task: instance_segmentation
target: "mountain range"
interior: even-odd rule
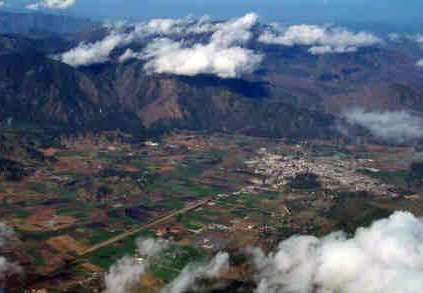
[[[340,129],[346,126],[345,112],[357,108],[375,112],[394,111],[406,111],[420,117],[423,113],[423,70],[416,65],[420,52],[419,45],[414,40],[405,39],[401,42],[385,42],[379,46],[363,48],[353,52],[315,55],[310,54],[308,47],[303,45],[281,46],[251,41],[248,46],[263,55],[261,66],[250,73],[235,77],[225,78],[207,73],[192,75],[183,75],[168,73],[145,73],[146,60],[134,58],[120,63],[117,58],[128,48],[135,50],[146,45],[141,42],[125,44],[125,48],[117,48],[112,51],[111,58],[105,62],[77,67],[68,65],[55,56],[60,52],[70,50],[79,44],[99,41],[108,34],[106,28],[84,19],[75,19],[62,16],[2,13],[0,18],[0,109],[0,121],[17,124],[29,122],[44,127],[56,127],[68,130],[107,129],[120,129],[137,132],[160,132],[172,129],[186,129],[210,131],[237,131],[249,134],[294,137],[331,137],[340,135]]]

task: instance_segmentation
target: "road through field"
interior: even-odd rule
[[[176,211],[169,214],[152,222],[140,227],[132,229],[128,231],[113,237],[103,242],[97,244],[79,253],[79,256],[82,257],[86,255],[113,244],[121,240],[131,236],[158,224],[165,222],[176,216],[197,208],[204,205],[210,201],[210,199],[206,199],[198,202]]]

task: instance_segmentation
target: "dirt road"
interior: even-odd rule
[[[171,213],[165,216],[147,224],[141,227],[135,228],[104,241],[93,246],[78,254],[81,257],[94,252],[102,248],[113,244],[121,240],[131,236],[135,234],[139,233],[156,225],[167,221],[176,216],[187,212],[195,209],[208,203],[211,199],[203,200]]]

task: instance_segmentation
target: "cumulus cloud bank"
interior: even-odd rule
[[[208,17],[204,17],[199,20],[183,19],[155,19],[145,23],[141,23],[126,27],[116,26],[110,26],[111,33],[102,40],[91,43],[81,43],[75,48],[61,54],[58,58],[63,62],[73,66],[84,66],[107,62],[110,58],[111,53],[117,48],[123,47],[137,40],[145,40],[148,36],[154,40],[149,43],[143,51],[136,52],[129,48],[118,58],[118,62],[124,62],[130,59],[141,59],[146,61],[145,70],[150,73],[167,73],[192,76],[203,73],[212,74],[225,78],[236,77],[242,74],[254,71],[261,62],[262,56],[249,49],[245,48],[246,43],[252,38],[251,28],[258,23],[258,15],[251,13],[240,18],[219,23],[213,23]],[[195,38],[180,40],[180,34],[186,37],[201,34],[208,34],[206,42],[200,42]]]
[[[196,285],[199,280],[209,279],[215,279],[220,277],[229,270],[229,254],[221,252],[216,255],[208,264],[204,265],[199,265],[191,264],[184,268],[180,275],[163,289],[161,293],[181,293],[186,292],[190,289],[194,289]]]
[[[391,292],[423,293],[423,221],[406,212],[397,212],[387,219],[376,221],[370,227],[358,229],[353,237],[349,238],[343,233],[334,233],[320,239],[310,236],[296,236],[280,243],[278,251],[266,256],[259,248],[251,251],[254,257],[254,262],[258,270],[257,279],[259,284],[255,293],[307,293],[313,290],[326,290],[330,292],[368,293]]]
[[[92,43],[80,43],[77,47],[70,50],[62,54],[59,58],[62,62],[66,63],[72,66],[86,66],[94,64],[103,63],[109,60],[111,52],[117,47],[122,45],[129,44],[134,38],[133,34],[125,33],[121,33],[114,30],[112,33],[102,40]]]
[[[171,35],[182,32],[191,23],[186,19],[155,19],[145,23],[137,23],[130,26],[124,22],[119,22],[107,24],[106,27],[110,32],[105,38],[95,42],[89,43],[82,42],[76,47],[55,57],[68,65],[76,67],[102,63],[109,61],[111,53],[117,48],[123,47],[135,41],[144,39],[149,36],[156,36]],[[133,51],[129,48],[119,57],[119,62],[123,62],[133,58],[140,59],[141,54]]]
[[[1,247],[5,246],[7,242],[9,242],[10,239],[14,237],[15,234],[12,228],[11,228],[4,223],[1,223],[0,221],[0,247]]]
[[[62,10],[67,9],[72,6],[76,3],[76,0],[44,0],[44,1],[31,4],[27,5],[26,7],[27,9],[36,10],[44,8],[51,9],[60,9]]]
[[[418,218],[408,212],[396,212],[388,218],[373,222],[370,226],[357,229],[354,235],[349,236],[342,232],[336,232],[321,238],[310,236],[294,236],[280,243],[276,251],[266,255],[260,248],[251,248],[248,252],[252,257],[252,262],[255,269],[256,293],[294,293],[327,292],[369,293],[392,292],[423,293],[423,232],[423,219]],[[162,289],[161,293],[178,293],[189,292],[201,289],[201,281],[207,280],[212,281],[220,278],[229,271],[229,254],[222,252],[205,264],[190,264],[183,269],[178,277]],[[142,264],[129,256],[117,262],[106,276],[106,293],[128,293],[148,269],[148,258]],[[164,240],[142,239],[138,243],[139,252],[146,256],[153,256],[167,247],[168,243]]]
[[[142,59],[142,54],[138,52],[134,52],[132,49],[128,48],[120,57],[119,55],[119,62],[126,62],[127,60],[134,59]]]
[[[346,118],[349,123],[359,125],[370,130],[373,136],[379,139],[391,142],[399,143],[403,143],[418,139],[423,139],[423,118],[412,115],[404,111],[369,112],[365,112],[363,109],[357,109],[346,113]]]
[[[183,41],[177,42],[167,38],[158,39],[147,46],[141,58],[147,60],[145,68],[148,72],[161,73],[169,73],[192,76],[203,73],[214,74],[223,78],[231,78],[254,71],[261,62],[262,56],[253,51],[240,46],[250,40],[252,36],[250,29],[257,23],[258,18],[256,14],[248,14],[241,18],[228,22],[220,26],[218,30],[213,33],[210,40],[207,44],[195,44],[191,46],[185,46]]]
[[[132,257],[127,256],[117,261],[110,269],[105,278],[105,289],[102,293],[128,293],[135,288],[143,275],[148,271],[150,258],[155,256],[169,247],[169,243],[167,240],[146,238],[137,240],[138,253],[145,258],[142,262]],[[190,289],[194,289],[201,280],[209,280],[218,278],[229,270],[229,255],[226,253],[219,253],[206,264],[189,264],[181,271],[180,275],[176,278],[164,288],[162,289],[161,293],[183,293]]]
[[[276,26],[274,31],[267,30],[260,35],[259,41],[269,44],[275,44],[287,46],[301,45],[310,46],[309,52],[313,54],[338,53],[353,52],[362,47],[372,46],[382,41],[371,33],[363,32],[354,33],[344,28],[332,27],[327,27],[316,25],[294,25],[282,30]]]
[[[180,19],[153,19],[147,22],[131,24],[119,24],[109,25],[109,35],[103,39],[92,43],[81,43],[75,48],[61,54],[58,58],[63,62],[73,66],[83,66],[106,62],[110,60],[110,56],[115,49],[120,48],[125,49],[117,59],[118,62],[125,62],[131,59],[145,60],[145,70],[149,73],[166,73],[191,76],[199,74],[213,74],[223,78],[232,78],[252,72],[259,66],[262,60],[262,55],[248,48],[248,42],[256,38],[253,29],[258,23],[258,14],[250,13],[242,17],[224,22],[213,22],[207,15],[197,20],[188,17]],[[263,43],[289,46],[300,45],[309,46],[309,52],[313,54],[339,53],[352,52],[361,47],[372,46],[382,41],[377,37],[367,32],[352,32],[344,28],[313,25],[295,25],[285,28],[274,23],[273,29],[267,29],[260,34],[258,40]],[[128,48],[131,43],[136,41],[144,47],[137,52],[132,48]]]
[[[149,34],[167,35],[184,34],[198,34],[210,32],[215,31],[220,24],[212,23],[210,16],[202,16],[198,21],[189,17],[184,18],[180,19],[169,19],[164,18],[160,19],[152,19],[146,23],[143,29]]]
[[[147,257],[146,261],[140,262],[132,257],[127,256],[117,261],[110,269],[105,278],[105,289],[103,293],[128,293],[139,281],[143,274],[147,271],[148,265],[148,257],[151,257],[159,253],[163,250],[167,248],[168,244],[167,240],[160,239],[142,238],[137,240],[138,253],[143,256]]]
[[[146,264],[141,264],[131,257],[124,257],[111,267],[109,271],[105,277],[105,284],[106,288],[104,293],[124,293],[129,292],[136,283],[140,281],[141,276],[145,273],[146,269]]]
[[[137,245],[139,254],[143,256],[150,257],[156,255],[167,248],[169,244],[168,240],[162,239],[154,239],[150,238],[144,239],[142,238],[137,240]]]
[[[20,268],[17,264],[9,262],[6,258],[0,255],[0,279],[4,278],[4,276],[12,273],[16,273],[20,272]],[[5,224],[0,222],[0,249],[6,246],[11,240],[11,239],[15,237],[15,234],[13,230]]]

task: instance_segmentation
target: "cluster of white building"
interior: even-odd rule
[[[255,180],[255,185],[269,185],[276,189],[280,189],[286,186],[290,180],[300,174],[307,173],[312,173],[318,176],[323,188],[332,190],[366,191],[382,195],[391,194],[390,190],[392,186],[384,183],[377,179],[358,171],[364,168],[361,161],[355,160],[350,158],[328,157],[320,157],[310,158],[306,156],[285,156],[271,153],[264,149],[261,149],[258,156],[254,159],[246,162],[249,167],[254,169],[254,173],[259,176],[260,180]]]

